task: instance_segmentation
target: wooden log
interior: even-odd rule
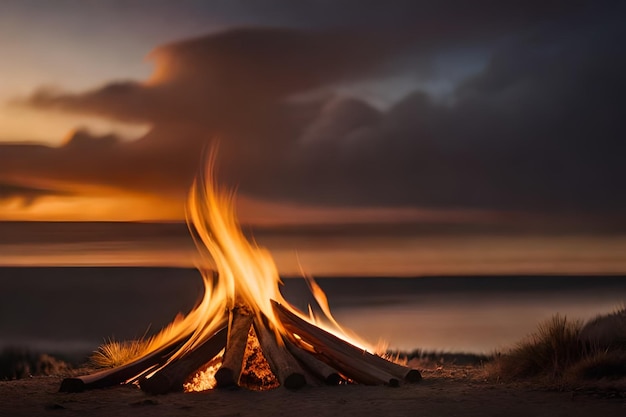
[[[239,380],[242,371],[243,363],[243,359],[246,347],[249,331],[252,324],[253,318],[252,314],[248,308],[244,306],[237,306],[230,311],[229,318],[228,340],[222,364],[215,375],[217,389],[236,386]]]
[[[137,359],[127,364],[118,367],[97,372],[87,375],[76,377],[66,378],[62,381],[59,392],[80,392],[91,389],[102,388],[121,384],[134,379],[138,378],[147,371],[153,369],[166,363],[167,359],[181,346],[184,340],[178,339],[146,356]]]
[[[376,358],[384,362],[388,361],[369,353],[301,319],[285,309],[281,305],[283,323],[288,330],[300,336],[302,340],[292,339],[297,343],[301,343],[303,338],[308,345],[313,346],[317,357],[337,369],[349,378],[361,383],[369,385],[377,385],[384,384],[394,387],[399,385],[400,381],[398,377],[382,367]]]
[[[272,371],[283,387],[291,389],[298,389],[306,385],[305,373],[297,361],[284,346],[280,346],[276,339],[275,334],[269,330],[266,324],[257,319],[254,322],[254,328],[262,350],[265,357]]]
[[[285,326],[292,332],[297,334],[302,337],[306,336],[308,343],[314,346],[319,355],[328,359],[335,359],[339,362],[344,362],[344,365],[351,365],[344,361],[353,362],[350,358],[358,358],[361,363],[369,364],[364,368],[371,369],[378,369],[392,376],[397,379],[412,383],[421,380],[421,374],[417,370],[393,363],[357,347],[306,321],[295,315],[278,303],[273,302],[274,311]],[[396,385],[395,381],[389,380],[389,385]],[[329,364],[341,371],[334,363]],[[328,363],[325,359],[321,359]]]
[[[355,355],[350,352],[345,352],[342,347],[332,343],[323,342],[311,336],[306,332],[290,323],[283,322],[285,328],[289,331],[299,334],[302,339],[298,340],[293,340],[297,344],[301,343],[303,338],[307,344],[314,345],[314,354],[318,359],[335,368],[348,379],[367,385],[387,385],[395,387],[399,385],[399,379],[379,368],[363,360],[360,355]]]
[[[338,385],[343,379],[337,370],[333,368],[324,362],[321,361],[307,351],[295,345],[294,343],[287,339],[285,340],[285,344],[290,353],[306,368],[314,375],[326,384],[329,385]]]
[[[394,376],[367,362],[363,361],[361,357],[343,351],[335,346],[329,345],[315,345],[315,354],[317,358],[335,368],[347,378],[366,385],[388,385],[392,387],[399,387],[400,380]],[[285,327],[289,330],[301,331],[294,326],[285,324]],[[316,343],[314,339],[309,339]]]
[[[228,328],[225,326],[196,348],[185,355],[171,362],[157,372],[149,378],[144,378],[139,381],[140,388],[145,392],[156,395],[183,391],[183,385],[187,378],[205,364],[215,357],[225,347],[227,342]]]
[[[415,371],[419,376],[419,371],[391,362],[379,356],[370,353],[310,323],[293,314],[278,303],[273,304],[284,314],[289,317],[298,328],[314,332],[314,336],[331,343],[336,343],[348,352],[362,357],[367,361],[396,376],[402,379],[407,379],[407,382],[417,382],[411,381],[412,377],[404,378],[408,375],[415,375],[410,371]]]

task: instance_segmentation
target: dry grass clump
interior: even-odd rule
[[[540,375],[555,377],[561,376],[568,367],[579,361],[588,353],[584,343],[579,338],[582,327],[582,321],[569,321],[566,317],[557,314],[549,320],[540,324],[536,332],[530,335],[528,339],[519,343],[512,349],[498,358],[497,364],[498,372],[501,377],[532,377]]]
[[[626,350],[626,307],[622,306],[611,313],[597,317],[586,324],[581,331],[581,338],[609,350]]]
[[[579,320],[569,320],[564,316],[558,314],[538,326],[536,332],[510,350],[498,355],[493,368],[497,377],[505,379],[535,378],[566,383],[576,383],[584,380],[617,379],[626,377],[626,318],[626,312],[623,308],[613,313],[596,318],[585,325]]]
[[[90,356],[89,360],[92,365],[99,368],[111,368],[123,365],[130,362],[144,354],[148,345],[148,340],[142,338],[142,339],[127,341],[120,341],[110,340],[102,345]]]
[[[25,378],[38,375],[60,375],[65,373],[71,368],[67,363],[59,359],[43,353],[37,353],[21,348],[5,348],[0,353],[0,380],[11,380]]]
[[[583,359],[572,367],[569,371],[567,376],[574,381],[581,380],[594,380],[605,379],[612,380],[626,377],[626,351],[622,350],[613,350],[609,351],[600,351]]]

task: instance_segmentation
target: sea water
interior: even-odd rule
[[[586,320],[624,306],[626,298],[626,276],[501,276],[392,277],[326,277],[316,280],[326,293],[336,320],[372,345],[383,339],[390,348],[408,351],[419,349],[458,352],[491,353],[511,346],[534,330],[539,322],[560,313],[571,319]],[[147,267],[0,267],[0,347],[17,346],[54,353],[87,353],[107,339],[126,340],[153,333],[170,322],[177,313],[189,311],[204,291],[199,273],[193,269]],[[302,310],[315,303],[303,279],[284,277],[282,291],[287,300]]]

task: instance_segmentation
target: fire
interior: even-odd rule
[[[285,335],[289,338],[299,340],[299,336],[288,331],[275,314],[272,301],[278,302],[295,315],[363,349],[372,351],[371,347],[342,328],[333,317],[325,294],[312,277],[303,274],[313,295],[323,314],[323,318],[315,317],[310,308],[308,317],[300,312],[286,301],[280,291],[281,280],[272,257],[268,250],[247,239],[243,233],[235,212],[234,193],[218,186],[214,177],[215,151],[210,156],[205,172],[195,180],[188,198],[187,217],[189,229],[201,256],[201,262],[199,266],[205,288],[204,296],[194,309],[184,317],[179,317],[165,329],[151,339],[145,354],[155,351],[172,343],[185,341],[181,348],[170,357],[167,363],[174,361],[199,346],[225,325],[228,317],[228,311],[239,305],[246,305],[259,320],[266,319],[276,335]],[[200,371],[185,386],[185,390],[190,391],[212,388],[215,383],[213,377],[220,364],[214,359],[208,367]],[[148,377],[155,374],[161,368],[152,370]],[[282,345],[282,338],[277,336],[277,341]]]
[[[390,361],[367,351],[368,346],[345,331],[333,317],[325,294],[312,278],[303,273],[311,291],[322,312],[322,317],[315,317],[309,305],[309,315],[300,312],[283,298],[279,287],[282,283],[270,253],[244,236],[234,211],[234,193],[217,186],[213,174],[215,159],[212,152],[205,172],[194,181],[188,202],[188,226],[201,256],[199,267],[205,288],[202,300],[185,316],[177,317],[174,322],[148,341],[145,350],[133,360],[115,368],[77,377],[66,378],[61,382],[60,392],[74,392],[126,383],[137,383],[143,391],[153,394],[162,394],[178,390],[194,391],[220,387],[244,386],[253,389],[269,389],[279,385],[291,389],[298,389],[309,383],[337,384],[352,381],[369,385],[397,386],[404,382],[415,383],[422,379],[419,371]]]

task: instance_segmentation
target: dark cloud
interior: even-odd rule
[[[264,28],[241,28],[160,47],[151,54],[157,66],[153,82],[145,84],[131,81],[111,83],[88,93],[72,95],[52,89],[41,89],[30,97],[25,104],[43,108],[102,115],[121,120],[158,123],[197,123],[215,125],[227,124],[233,117],[242,118],[248,116],[255,118],[258,109],[285,97],[349,79],[353,80],[373,75],[402,46],[398,40],[366,33],[325,32]]]
[[[65,148],[71,150],[76,150],[79,152],[95,152],[106,151],[119,145],[121,141],[119,137],[113,134],[108,134],[100,136],[95,136],[90,133],[88,129],[84,128],[76,130],[68,139],[64,145]]]
[[[29,206],[35,202],[38,199],[45,196],[55,196],[70,195],[70,193],[60,190],[49,189],[33,187],[14,183],[0,182],[0,202],[16,199],[20,200],[23,206]]]
[[[153,52],[157,67],[154,78],[146,83],[130,81],[113,83],[79,95],[41,89],[23,103],[31,106],[100,115],[120,120],[150,122],[153,128],[145,137],[133,142],[93,137],[84,132],[61,148],[1,148],[0,174],[81,181],[149,191],[184,194],[200,162],[207,143],[219,136],[222,175],[248,193],[259,197],[342,205],[417,205],[568,211],[623,210],[626,206],[623,162],[625,130],[620,110],[625,88],[626,61],[621,50],[626,34],[619,17],[625,7],[610,1],[581,6],[575,2],[513,2],[506,8],[502,2],[454,3],[448,9],[419,3],[425,9],[415,15],[416,27],[400,23],[386,32],[357,29],[324,31],[262,28],[244,28],[163,46]],[[441,50],[471,42],[493,46],[491,58],[484,70],[459,84],[445,103],[417,90],[384,111],[354,97],[305,95],[320,89],[330,91],[338,84],[383,77],[412,69],[411,63]],[[384,17],[372,28],[384,28]]]
[[[2,145],[0,155],[0,178],[19,178],[27,182],[37,182],[42,179],[50,183],[58,182],[70,188],[82,185],[97,185],[139,192],[146,192],[171,195],[180,197],[185,195],[191,179],[197,170],[198,154],[194,155],[189,146],[176,146],[170,143],[160,146],[158,142],[168,142],[150,133],[143,139],[135,142],[124,141],[115,135],[95,135],[84,129],[79,129],[72,134],[62,146],[54,147],[39,145],[17,144]],[[193,143],[190,137],[186,137],[184,129],[162,129],[162,136],[174,135],[184,143]],[[195,130],[193,139],[200,132]],[[192,151],[199,152],[194,146]]]
[[[623,210],[626,206],[626,197],[621,191],[626,185],[626,168],[620,159],[626,150],[626,129],[620,112],[625,92],[626,58],[619,47],[626,38],[626,32],[617,18],[588,22],[575,21],[571,27],[546,28],[505,44],[497,51],[484,71],[462,84],[457,90],[452,103],[440,104],[421,92],[410,94],[384,114],[371,114],[355,125],[351,124],[363,103],[346,101],[333,112],[322,111],[312,126],[336,127],[318,130],[318,140],[307,136],[307,148],[289,168],[293,182],[289,193],[303,194],[297,190],[306,189],[317,199],[332,201],[339,197],[355,203],[425,204],[538,209]],[[297,184],[309,179],[316,178],[314,190]]]

